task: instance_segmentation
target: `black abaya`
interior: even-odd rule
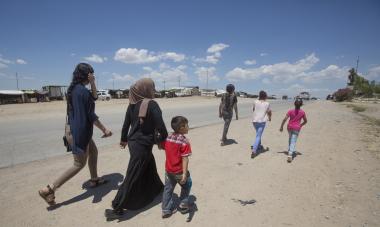
[[[123,127],[121,141],[128,142],[128,146],[130,154],[130,158],[126,175],[123,182],[118,191],[112,203],[113,209],[117,210],[122,208],[132,210],[140,209],[151,203],[154,199],[163,189],[163,184],[158,174],[154,157],[152,153],[153,143],[163,141],[167,136],[166,128],[162,119],[162,114],[158,104],[154,101],[150,101],[148,107],[147,115],[142,124],[141,125],[138,116],[138,112],[141,102],[129,106],[126,115]],[[159,131],[159,136],[155,138],[155,131]]]

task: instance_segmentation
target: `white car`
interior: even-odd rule
[[[103,101],[105,100],[109,101],[111,99],[111,95],[109,94],[107,90],[100,90],[97,92],[98,98],[98,99]]]

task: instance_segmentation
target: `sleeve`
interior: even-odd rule
[[[95,103],[93,98],[89,91],[83,91],[83,101],[85,105],[84,105],[86,109],[85,111],[86,111],[88,118],[91,123],[94,123],[97,119],[98,121],[98,117],[95,113]]]
[[[180,149],[180,153],[181,157],[183,157],[190,156],[192,153],[191,146],[189,142],[187,140],[187,142],[182,144]]]
[[[289,110],[286,115],[286,116],[290,117],[291,111],[292,110]]]
[[[158,131],[157,140],[156,142],[159,143],[163,141],[167,138],[168,135],[166,127],[162,117],[162,113],[160,108],[158,104],[154,101],[149,102],[152,104],[152,109],[154,124],[154,129]]]
[[[126,113],[125,118],[122,129],[121,137],[121,141],[126,142],[127,142],[127,138],[131,122],[130,113],[130,106],[128,106]]]

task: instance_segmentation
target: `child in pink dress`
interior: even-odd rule
[[[302,99],[296,99],[294,103],[296,109],[292,109],[288,111],[284,119],[283,120],[280,128],[280,132],[284,131],[283,130],[283,126],[289,118],[289,121],[287,127],[289,135],[289,142],[288,155],[287,160],[289,163],[292,162],[294,151],[295,153],[295,145],[301,129],[307,122],[306,114],[305,113],[301,108],[301,107],[303,103]],[[302,124],[301,120],[303,120]]]

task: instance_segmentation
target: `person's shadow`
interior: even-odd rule
[[[143,208],[138,210],[129,210],[125,211],[123,215],[118,218],[113,219],[108,221],[118,220],[118,222],[126,221],[147,210],[161,203],[162,201],[162,193],[160,193],[150,204]],[[194,215],[198,210],[197,206],[195,202],[196,201],[196,197],[190,194],[189,199],[190,208],[189,211],[184,214],[188,214],[186,221],[190,223],[194,216]],[[174,203],[176,207],[177,207],[180,201],[179,200],[178,195],[174,193],[173,196]]]
[[[292,157],[293,161],[298,155],[304,155],[300,152],[296,151],[294,152],[293,152]],[[287,156],[288,155],[288,151],[282,151],[280,152],[276,152],[278,153],[282,153]]]
[[[233,139],[228,139],[226,140],[225,140],[222,146],[225,146],[234,144],[238,144],[239,143],[235,140]]]
[[[88,181],[82,184],[82,188],[86,190],[85,192],[70,199],[60,203],[58,203],[54,205],[47,208],[48,212],[56,209],[62,206],[70,205],[70,204],[84,200],[90,197],[93,197],[92,203],[97,203],[101,201],[103,197],[113,190],[117,190],[119,187],[119,183],[123,181],[123,177],[124,176],[119,173],[111,173],[113,174],[109,174],[102,176],[102,179],[109,181],[106,184],[100,185],[94,188],[91,188]]]

